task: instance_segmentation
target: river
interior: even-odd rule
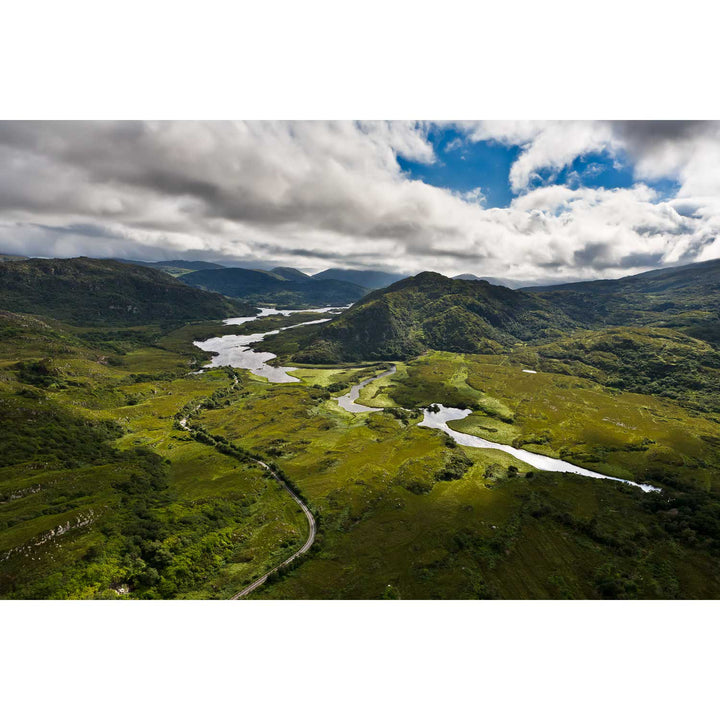
[[[557,472],[572,473],[589,477],[613,480],[638,487],[645,492],[660,491],[657,487],[647,484],[637,483],[617,477],[606,475],[574,465],[562,460],[486,440],[477,436],[457,431],[449,427],[447,423],[467,417],[472,411],[438,405],[434,406],[439,408],[438,412],[432,412],[428,409],[424,409],[424,419],[417,426],[439,429],[446,433],[460,445],[478,448],[500,450],[537,469]]]
[[[396,367],[394,364],[391,369],[380,374],[367,379],[353,386],[349,392],[345,395],[337,398],[338,404],[344,409],[352,413],[367,412],[377,412],[382,410],[382,408],[375,408],[362,405],[355,402],[359,397],[360,389],[373,381],[391,375],[396,372]]]
[[[660,489],[652,485],[639,483],[589,470],[562,460],[486,440],[477,436],[457,431],[449,427],[448,422],[465,418],[471,414],[472,410],[447,407],[436,403],[437,412],[432,412],[428,409],[424,409],[424,418],[417,426],[441,430],[454,439],[457,444],[468,447],[498,450],[506,453],[537,469],[556,472],[569,473],[595,478],[612,480],[635,486],[646,492],[659,492]],[[360,389],[376,379],[390,375],[396,371],[396,366],[390,370],[357,384],[352,387],[349,393],[337,399],[339,405],[350,412],[376,412],[382,409],[362,405],[355,402],[359,396]]]
[[[498,450],[507,453],[536,469],[575,474],[589,477],[612,480],[635,486],[646,492],[660,492],[659,488],[592,471],[558,459],[486,440],[477,436],[453,430],[446,423],[464,418],[471,414],[471,410],[447,407],[437,404],[438,413],[425,409],[423,419],[417,426],[441,430],[450,436],[461,446]],[[196,346],[203,350],[216,353],[206,368],[225,366],[247,369],[273,383],[301,382],[287,373],[296,369],[291,367],[275,367],[267,363],[277,356],[272,353],[253,350],[250,346],[268,336],[296,327],[327,322],[329,317],[287,326],[271,331],[246,335],[228,335],[195,342]],[[352,413],[377,412],[383,410],[356,403],[361,389],[373,381],[390,375],[396,372],[394,364],[391,369],[354,385],[348,393],[336,399],[340,407]],[[306,310],[278,310],[271,308],[262,308],[258,316],[231,318],[222,321],[227,325],[241,325],[263,317],[279,314],[287,317],[299,312],[328,313],[346,308],[321,308]]]
[[[194,342],[196,346],[205,351],[215,353],[210,363],[206,364],[205,368],[228,366],[245,369],[273,383],[283,383],[300,382],[299,378],[287,374],[297,368],[289,367],[275,367],[267,363],[277,356],[272,353],[253,350],[250,346],[269,336],[294,327],[328,322],[330,317],[287,326],[267,332],[244,335],[226,335]],[[224,325],[242,325],[264,317],[278,314],[287,317],[300,312],[326,313],[345,309],[346,308],[327,307],[304,310],[277,310],[273,308],[262,308],[257,316],[229,318],[223,321]]]

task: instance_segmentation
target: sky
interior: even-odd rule
[[[92,256],[149,260],[198,259],[256,267],[293,266],[312,273],[331,267],[383,270],[412,274],[429,269],[449,276],[466,273],[530,284],[618,277],[659,267],[720,258],[720,123],[684,121],[521,121],[457,122],[192,122],[26,121],[0,122],[0,253],[48,257]]]

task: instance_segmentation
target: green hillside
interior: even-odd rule
[[[720,598],[720,352],[710,343],[658,324],[601,327],[594,319],[571,318],[540,295],[426,272],[369,294],[340,315],[270,316],[246,325],[247,332],[263,332],[306,320],[333,319],[269,336],[263,346],[308,362],[291,373],[299,382],[276,385],[243,370],[224,368],[195,372],[208,358],[191,341],[238,331],[212,318],[241,313],[242,304],[187,286],[154,269],[100,260],[14,262],[0,293],[32,314],[0,306],[0,598],[229,598],[303,546],[308,524],[293,498],[254,459],[266,461],[304,498],[317,523],[318,535],[309,553],[273,577],[250,598]],[[654,494],[607,479],[540,471],[500,450],[461,446],[441,431],[419,426],[423,409],[433,403],[469,409],[469,416],[451,423],[452,429],[662,489]],[[380,411],[351,414],[336,402],[352,384],[377,375],[388,365],[374,360],[394,359],[398,371],[363,386],[358,401]],[[98,310],[121,299],[139,309],[129,317],[102,315]],[[283,287],[319,282],[284,280],[276,273],[246,271]],[[665,292],[700,294],[676,278]],[[187,322],[178,312],[197,313]]]
[[[226,296],[243,299],[249,302],[260,304],[272,304],[285,308],[294,308],[347,305],[357,301],[368,291],[364,288],[347,282],[336,280],[327,280],[308,282],[306,278],[292,280],[274,272],[236,268],[225,268],[212,270],[202,270],[182,276],[181,280],[191,286],[221,293]],[[279,268],[280,272],[288,276],[287,268]],[[293,273],[289,277],[296,277]]]
[[[323,280],[339,280],[352,283],[370,289],[379,289],[390,285],[406,277],[406,275],[395,273],[389,273],[380,271],[362,270],[351,270],[336,268],[332,268],[313,275],[312,279],[316,281]]]
[[[254,312],[252,306],[187,286],[159,270],[115,261],[84,258],[46,260],[36,259],[0,264],[0,309],[18,313],[43,315],[77,324],[102,325],[138,325],[146,323],[171,323],[243,315]]]
[[[600,382],[607,387],[670,398],[686,406],[701,410],[720,412],[720,352],[712,345],[674,330],[656,327],[635,328],[631,327],[618,327],[601,330],[576,332],[570,337],[513,350],[509,355],[510,360],[535,369],[587,378]]]
[[[661,269],[613,280],[592,281],[555,286],[524,288],[525,290],[552,303],[578,322],[588,326],[627,325],[650,325],[674,328],[693,336],[720,345],[720,259],[678,267]]]
[[[274,267],[271,272],[275,275],[279,276],[287,280],[299,282],[305,282],[310,281],[312,277],[301,271],[291,267]]]
[[[577,326],[561,312],[557,312],[545,301],[530,295],[480,281],[451,280],[439,274],[426,272],[396,283],[387,288],[373,292],[336,319],[316,329],[301,329],[267,341],[267,347],[284,348],[295,337],[302,337],[299,351],[294,354],[294,361],[322,363],[371,359],[396,359],[413,357],[430,348],[456,352],[495,353],[520,341],[552,338]]]

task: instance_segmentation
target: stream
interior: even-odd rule
[[[577,466],[565,461],[506,445],[486,440],[477,436],[457,431],[449,427],[447,423],[454,420],[462,419],[470,415],[472,411],[438,405],[438,412],[432,412],[428,409],[424,409],[424,418],[417,426],[439,429],[446,433],[460,445],[478,448],[500,450],[537,469],[557,472],[572,473],[589,477],[613,480],[641,488],[645,492],[661,491],[657,487],[647,484],[642,484],[616,477],[606,475]]]
[[[647,484],[642,484],[589,470],[562,460],[486,440],[477,436],[457,431],[449,427],[448,422],[465,418],[473,412],[467,409],[452,408],[437,404],[438,412],[433,412],[426,408],[423,419],[417,426],[441,430],[455,440],[459,445],[478,448],[498,450],[509,454],[536,469],[556,472],[571,473],[594,478],[614,480],[640,488],[645,492],[660,492],[660,488]],[[392,369],[372,378],[367,379],[353,386],[348,394],[337,398],[338,404],[345,409],[353,413],[366,412],[376,412],[383,409],[366,406],[355,402],[358,398],[360,389],[376,379],[388,376],[397,370],[393,365]]]
[[[250,346],[268,336],[277,334],[285,330],[296,327],[327,322],[330,317],[287,326],[262,333],[243,335],[227,335],[216,337],[203,341],[195,341],[194,344],[201,349],[216,354],[204,368],[227,366],[245,369],[273,383],[281,383],[300,382],[299,378],[287,374],[297,368],[289,367],[275,367],[267,363],[277,356],[272,353],[253,350]],[[327,307],[304,310],[278,310],[271,308],[262,308],[257,316],[230,318],[223,321],[225,325],[242,325],[267,316],[280,315],[287,317],[300,312],[326,313],[346,309],[334,307]]]
[[[558,472],[571,473],[594,478],[607,479],[635,486],[646,492],[660,492],[660,488],[647,484],[642,484],[589,470],[562,460],[486,440],[477,436],[457,431],[449,427],[448,422],[466,418],[473,411],[437,405],[438,413],[424,408],[424,418],[417,426],[441,430],[455,440],[459,445],[478,448],[500,450],[537,469]],[[193,343],[201,349],[215,354],[205,368],[225,366],[247,369],[273,383],[301,382],[287,373],[296,369],[291,367],[275,367],[267,363],[276,357],[274,353],[252,350],[251,345],[260,341],[267,336],[277,334],[290,328],[327,322],[330,317],[287,326],[271,331],[246,335],[227,335]],[[392,365],[391,369],[353,385],[348,393],[336,399],[340,407],[352,413],[379,412],[384,408],[370,407],[357,403],[361,389],[373,381],[396,373],[396,366]],[[271,308],[262,308],[258,316],[231,318],[222,321],[227,325],[241,325],[263,317],[280,314],[287,317],[299,312],[310,312],[325,313],[346,309],[329,307],[306,310],[278,310]]]
[[[380,374],[369,378],[353,386],[347,394],[337,398],[339,406],[348,411],[353,413],[366,412],[378,412],[384,408],[375,408],[359,404],[355,402],[359,397],[360,389],[373,381],[394,374],[397,368],[394,364],[391,369]]]

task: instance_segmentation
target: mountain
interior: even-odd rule
[[[189,287],[159,270],[111,260],[101,260],[82,257],[70,259],[32,259],[14,262],[0,263],[0,309],[13,312],[43,315],[75,324],[109,324],[130,325],[154,322],[187,321],[244,315],[253,310],[252,306],[230,300],[219,295]]]
[[[206,269],[215,269],[225,267],[216,263],[201,261],[172,260],[162,261],[147,261],[135,260],[117,259],[120,262],[154,268],[161,270],[175,277],[179,277],[183,275],[194,271]]]
[[[223,267],[222,265],[215,263],[204,261],[169,260],[165,261],[160,261],[149,264],[153,266],[167,267],[180,268],[193,271],[208,269],[218,269]]]
[[[626,325],[655,326],[674,328],[694,337],[720,345],[720,259],[705,262],[655,270],[614,280],[589,281],[553,286],[523,288],[523,291],[546,300],[565,312],[568,316],[589,327],[597,327]]]
[[[359,270],[348,270],[336,268],[332,268],[316,274],[312,276],[312,280],[337,280],[352,283],[370,289],[379,289],[390,285],[406,277],[407,275],[377,271]]]
[[[460,280],[483,281],[489,282],[490,284],[504,286],[513,289],[519,288],[522,284],[520,281],[516,281],[493,277],[491,276],[478,276],[468,273],[464,273],[453,277],[452,279]]]
[[[300,329],[305,339],[293,357],[296,362],[326,363],[372,359],[399,359],[415,356],[429,349],[475,353],[495,353],[520,341],[555,338],[563,331],[576,327],[573,322],[543,299],[482,281],[453,280],[436,273],[425,272],[371,293],[335,319],[321,326]],[[292,331],[287,331],[279,343],[292,341]]]
[[[153,261],[131,260],[120,258],[115,259],[120,262],[162,269],[167,267],[185,269],[183,270],[193,271],[207,269],[217,269],[225,266],[219,264],[205,261],[190,261],[178,259],[174,260]]]
[[[347,282],[335,280],[323,280],[314,282],[291,280],[273,272],[235,268],[225,268],[214,270],[201,270],[184,276],[180,279],[189,285],[218,292],[231,297],[241,298],[250,302],[262,304],[269,303],[284,307],[340,306],[350,304],[361,298],[368,291],[364,288]]]
[[[281,277],[287,280],[301,282],[306,282],[311,280],[313,277],[294,268],[288,267],[277,267],[272,269],[272,273]]]

